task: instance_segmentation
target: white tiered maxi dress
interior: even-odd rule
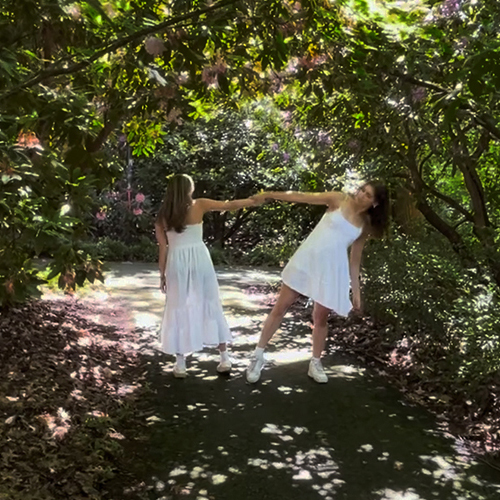
[[[340,209],[326,212],[318,224],[292,257],[282,272],[282,278],[284,283],[294,290],[342,316],[346,316],[352,307],[349,295],[350,287],[350,279],[348,249],[351,244],[360,236],[362,229],[355,226],[345,219]]]
[[[183,232],[167,231],[168,249],[166,268],[166,301],[161,328],[161,338],[162,350],[169,354],[184,354],[201,350],[206,345],[215,345],[231,341],[231,333],[223,312],[215,270],[208,250],[202,239],[202,223],[187,226]]]

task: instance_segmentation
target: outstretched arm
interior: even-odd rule
[[[168,251],[168,243],[163,225],[159,222],[155,222],[155,230],[156,238],[158,242],[159,246],[159,260],[160,282],[160,290],[165,294],[166,288],[166,281],[165,270]]]
[[[232,211],[251,206],[255,206],[259,204],[252,198],[241,199],[226,201],[219,201],[206,198],[200,198],[196,200],[196,203],[200,209],[204,212],[213,211]]]
[[[333,209],[339,207],[341,202],[345,196],[343,193],[334,191],[318,193],[314,192],[299,192],[295,191],[279,192],[274,191],[272,192],[265,192],[257,195],[257,198],[271,199],[296,203],[301,203],[321,205],[326,205]]]
[[[368,233],[364,231],[359,238],[352,243],[350,251],[350,270],[351,286],[353,298],[353,308],[359,311],[361,310],[361,297],[359,280],[361,263],[364,246],[368,237]]]

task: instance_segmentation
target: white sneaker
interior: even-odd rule
[[[228,358],[227,360],[221,361],[218,365],[216,369],[218,373],[226,373],[230,372],[232,365],[231,361]]]
[[[254,354],[251,358],[250,363],[246,371],[246,378],[249,383],[256,383],[260,379],[261,371],[266,362],[263,356],[259,357]]]
[[[175,378],[184,378],[187,376],[187,372],[185,367],[180,367],[176,364],[173,369],[173,374]]]
[[[320,360],[311,359],[309,366],[308,372],[308,376],[314,379],[318,383],[327,383],[328,379],[327,375],[325,373]]]

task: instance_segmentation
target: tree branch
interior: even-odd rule
[[[174,17],[155,26],[144,28],[132,34],[117,40],[95,53],[85,60],[71,64],[64,68],[57,67],[62,61],[58,61],[48,68],[39,72],[39,73],[13,88],[0,96],[0,100],[5,100],[21,90],[31,87],[40,83],[49,78],[75,73],[83,69],[88,66],[93,62],[105,55],[127,45],[132,42],[149,35],[163,31],[179,22],[203,15],[217,10],[230,5],[236,4],[240,0],[222,0],[211,6]]]
[[[474,225],[480,227],[485,227],[489,226],[489,220],[485,202],[484,191],[481,181],[476,170],[476,164],[480,156],[474,158],[469,152],[467,146],[467,138],[458,124],[455,127],[457,132],[456,136],[450,126],[450,135],[455,145],[454,161],[463,174],[465,184],[471,198],[472,205],[474,212]],[[479,143],[476,152],[482,153],[484,149]]]
[[[449,240],[455,251],[461,255],[464,255],[464,251],[465,247],[462,239],[459,233],[454,228],[449,225],[435,213],[427,202],[421,199],[417,204],[417,207],[429,223]]]
[[[426,162],[431,158],[434,153],[432,150],[431,152],[422,159],[419,165],[418,170],[421,177],[422,175],[423,167]]]
[[[459,109],[466,111],[470,114],[475,122],[489,132],[496,140],[500,141],[500,130],[496,125],[495,121],[490,116],[483,114],[479,115],[472,106],[465,104],[460,104]],[[451,93],[451,90],[450,90],[430,82],[421,80],[410,75],[398,71],[394,71],[390,74],[406,82],[435,91],[441,94]]]
[[[429,192],[446,203],[452,208],[459,212],[465,217],[464,221],[474,222],[474,218],[472,214],[463,207],[455,200],[423,182],[423,187]]]
[[[405,81],[421,87],[427,88],[435,91],[441,93],[449,93],[449,90],[427,81],[420,80],[410,75],[396,71],[392,71],[392,75]]]

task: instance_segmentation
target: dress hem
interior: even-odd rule
[[[322,301],[315,298],[312,293],[304,291],[302,291],[298,289],[300,287],[293,286],[285,281],[286,280],[282,278],[282,282],[291,289],[300,294],[318,303],[322,306],[328,309],[338,315],[342,317],[347,317],[349,313],[352,309],[352,304],[348,312],[344,314],[337,311],[335,307],[330,307],[332,306],[322,303]]]

